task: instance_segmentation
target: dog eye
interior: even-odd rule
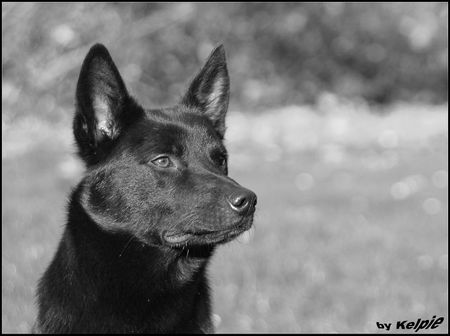
[[[219,161],[220,165],[222,166],[226,166],[227,162],[227,158],[224,156],[220,158]]]
[[[151,161],[151,162],[157,166],[163,168],[167,168],[173,166],[173,164],[170,158],[166,156],[161,156]]]
[[[226,169],[227,165],[227,157],[226,153],[216,149],[217,150],[213,150],[210,154],[210,160],[217,166]]]
[[[216,163],[217,162],[219,166],[224,167],[226,167],[227,163],[227,159],[226,156],[220,155],[222,156],[220,156],[216,159]]]

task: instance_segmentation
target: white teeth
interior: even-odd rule
[[[250,243],[253,239],[254,234],[254,230],[253,225],[250,229],[244,232],[236,238],[237,240],[238,241],[244,244],[246,244]]]
[[[185,235],[173,236],[165,236],[166,241],[167,241],[174,244],[180,243],[187,239],[190,236],[187,234],[183,234]]]

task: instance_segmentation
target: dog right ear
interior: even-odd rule
[[[224,47],[221,45],[213,50],[206,63],[191,83],[186,93],[182,99],[182,104],[200,111],[204,115],[211,121],[218,134],[223,138],[225,131],[225,116],[228,108],[229,96],[229,88],[230,86]]]
[[[95,163],[105,151],[109,144],[118,137],[125,125],[126,119],[124,118],[125,110],[128,106],[133,101],[128,94],[127,90],[118,70],[106,48],[100,44],[96,44],[89,51],[83,63],[79,77],[76,92],[76,112],[73,124],[73,129],[80,156],[89,164]],[[127,114],[127,119],[131,118]]]

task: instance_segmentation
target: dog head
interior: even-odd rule
[[[76,111],[73,124],[73,128],[79,154],[86,164],[87,171],[81,185],[80,202],[86,212],[100,228],[109,232],[124,232],[132,235],[145,244],[175,247],[213,245],[229,241],[251,227],[256,203],[256,195],[228,177],[227,152],[223,142],[225,130],[225,119],[229,98],[229,80],[224,49],[221,45],[213,51],[206,63],[193,80],[180,102],[174,107],[158,109],[144,109],[130,96],[116,66],[104,46],[97,44],[91,48],[82,65],[76,92]]]

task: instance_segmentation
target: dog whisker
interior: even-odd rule
[[[119,258],[122,257],[123,254],[130,244],[134,237],[132,236],[127,242],[122,250],[119,255]]]

